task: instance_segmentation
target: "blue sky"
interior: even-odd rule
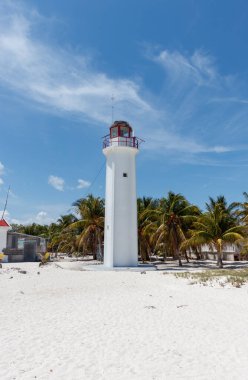
[[[105,176],[101,137],[107,133],[111,120],[111,97],[114,96],[114,119],[125,119],[133,126],[136,135],[145,140],[137,160],[137,190],[139,196],[164,197],[169,190],[182,193],[192,202],[202,207],[209,196],[225,195],[229,201],[242,200],[242,192],[247,191],[248,85],[248,57],[247,46],[248,24],[248,3],[244,0],[110,0],[70,0],[14,1],[2,0],[0,6],[0,211],[4,204],[7,188],[11,186],[8,210],[10,222],[31,223],[49,223],[70,210],[72,202],[90,192],[104,197]]]

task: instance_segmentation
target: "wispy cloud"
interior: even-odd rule
[[[247,105],[248,103],[248,99],[243,99],[235,97],[221,97],[219,98],[215,98],[211,99],[211,102],[228,103],[236,103],[243,104]]]
[[[8,210],[3,211],[5,210],[0,210],[0,217],[2,217],[4,212],[4,220],[5,218],[9,223],[10,218],[10,214],[9,214]]]
[[[63,178],[52,175],[50,175],[48,179],[48,184],[49,184],[57,190],[60,191],[64,191],[64,188],[65,182]]]
[[[236,76],[226,75],[221,74],[213,57],[200,49],[190,54],[177,51],[162,50],[156,53],[150,53],[149,58],[163,69],[165,74],[165,84],[161,86],[160,96],[161,102],[160,106],[164,105],[166,111],[162,122],[166,123],[166,128],[161,128],[152,136],[158,141],[154,141],[154,147],[168,138],[169,149],[190,154],[184,156],[185,161],[193,162],[192,154],[198,154],[194,161],[198,162],[198,155],[215,153],[217,154],[244,150],[243,144],[245,127],[248,114],[248,109],[244,108],[246,101],[240,94],[242,88],[240,79]]]
[[[39,211],[41,212],[38,212],[35,218],[35,219],[38,224],[48,224],[52,222],[53,221],[51,217],[46,213],[48,212],[43,211]]]
[[[187,56],[177,51],[173,51],[163,50],[158,55],[153,57],[154,61],[160,63],[166,70],[169,75],[171,80],[176,81],[181,81],[181,83],[185,83],[187,81],[192,81],[199,86],[206,85],[215,85],[218,77],[212,56],[207,55],[200,51],[195,51],[192,56]]]
[[[35,223],[43,225],[47,224],[48,225],[51,223],[56,221],[56,218],[52,218],[47,212],[43,211],[39,211],[38,213],[33,215],[29,215],[28,217],[21,219],[12,218],[10,214],[8,212],[6,218],[9,222],[11,224],[15,224],[28,225],[32,223]]]
[[[110,123],[110,99],[113,94],[117,94],[116,100],[116,107],[118,111],[118,118],[129,120],[135,127],[135,132],[146,140],[145,148],[156,152],[174,154],[177,158],[178,152],[196,154],[207,153],[218,154],[235,149],[235,146],[229,146],[228,141],[224,142],[220,135],[215,133],[216,114],[219,120],[218,106],[206,111],[206,107],[211,98],[221,96],[230,85],[231,81],[230,77],[220,75],[216,67],[214,57],[199,50],[190,55],[177,51],[161,50],[158,54],[154,54],[150,57],[153,62],[164,68],[165,77],[161,77],[161,91],[157,94],[152,94],[138,81],[128,78],[112,78],[105,73],[94,69],[89,57],[64,50],[60,47],[52,46],[36,36],[40,33],[34,33],[34,29],[45,27],[46,19],[41,17],[36,11],[27,9],[13,1],[0,3],[0,83],[23,97],[27,97],[29,101],[42,104],[46,110],[63,112],[78,115],[83,118],[98,123]],[[224,118],[221,123],[226,123]],[[204,116],[208,111],[208,117]]]
[[[3,166],[2,162],[0,162],[0,176],[2,176],[4,173],[4,164]],[[2,178],[0,177],[0,186],[3,185],[4,182]]]
[[[185,153],[191,155],[191,161],[193,155],[203,153],[216,153],[218,154],[223,153],[230,152],[235,149],[229,146],[225,146],[217,145],[212,147],[207,145],[197,143],[194,139],[190,139],[186,137],[183,137],[178,134],[173,134],[161,128],[154,131],[150,137],[148,135],[147,137],[150,141],[148,148],[159,152],[166,148],[167,151],[176,153],[180,152]],[[186,157],[184,156],[185,160],[188,161],[188,156]],[[144,145],[145,149],[147,147]]]
[[[0,175],[3,175],[4,173],[4,164],[3,166],[2,162],[0,162]]]
[[[49,203],[30,205],[30,202],[26,202],[24,199],[20,202],[25,205],[22,212],[16,212],[20,205],[13,208],[12,206],[12,211],[8,209],[7,218],[10,223],[24,224],[25,225],[33,223],[44,224],[49,224],[53,222],[56,222],[60,215],[66,214],[72,211],[68,203]]]
[[[80,189],[88,188],[91,184],[90,182],[82,179],[78,179],[78,183],[77,188]]]
[[[118,93],[118,101],[123,105],[135,107],[139,110],[147,110],[151,107],[138,94],[139,89],[137,84],[127,79],[112,79],[105,74],[94,70],[89,66],[88,57],[74,55],[69,52],[54,48],[33,37],[32,30],[33,25],[41,21],[35,12],[20,11],[16,12],[2,4],[0,8],[1,13],[0,20],[0,81],[14,90],[25,95],[34,100],[43,104],[47,107],[58,109],[67,112],[74,112],[79,113],[83,116],[102,122],[109,122],[110,98],[113,93]]]

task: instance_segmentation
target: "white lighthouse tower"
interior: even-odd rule
[[[136,166],[135,162],[140,140],[133,136],[133,132],[131,127],[126,121],[116,121],[110,128],[110,134],[105,136],[103,144],[103,152],[106,157],[106,184],[105,207],[105,226],[104,249],[104,266],[109,267],[129,267],[138,265],[138,248],[137,225],[137,208],[136,185]]]

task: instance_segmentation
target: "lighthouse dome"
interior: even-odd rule
[[[111,125],[110,130],[110,138],[126,137],[128,138],[132,137],[132,127],[125,121],[116,121]]]
[[[125,121],[115,121],[110,127],[110,133],[107,135],[103,137],[103,149],[111,147],[125,147],[138,149],[140,144],[143,140],[140,139],[134,136],[133,130],[129,123]]]

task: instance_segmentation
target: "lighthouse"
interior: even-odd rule
[[[132,128],[126,121],[115,121],[110,128],[110,134],[104,137],[103,146],[103,152],[106,157],[106,184],[105,207],[105,224],[104,247],[104,267],[130,267],[138,265],[138,247],[137,224],[137,208],[136,185],[136,156],[139,150],[139,145],[141,140],[134,136]]]

